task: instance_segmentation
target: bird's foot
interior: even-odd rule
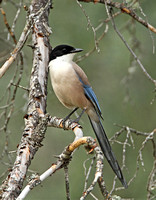
[[[68,114],[63,120],[62,123],[63,129],[67,129],[65,127],[65,123],[70,117],[78,108],[76,107],[70,114],[69,112],[69,116]]]
[[[73,120],[69,118],[68,119],[64,118],[62,122],[62,126],[64,130],[68,130],[67,129],[65,124],[67,120],[69,120],[68,127],[72,125],[70,124],[77,123],[78,123],[80,119],[79,117]]]
[[[69,118],[65,117],[62,122],[62,126],[64,130],[66,130],[65,123]]]
[[[70,119],[69,126],[73,123],[79,123],[80,118],[79,117],[73,120]]]
[[[64,130],[68,129],[65,127],[66,120],[67,121],[69,119],[70,119],[70,121],[68,125],[69,126],[73,123],[79,123],[79,121],[81,117],[85,111],[87,109],[83,109],[81,113],[77,118],[73,120],[69,118],[71,115],[79,108],[75,108],[68,116],[63,119],[62,124]]]

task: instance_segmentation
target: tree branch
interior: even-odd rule
[[[19,41],[18,41],[16,46],[12,52],[10,53],[11,55],[9,59],[7,59],[7,60],[2,66],[0,69],[0,78],[2,77],[9,68],[12,63],[13,63],[17,56],[19,52],[20,52],[24,45],[27,39],[29,34],[30,34],[31,28],[31,20],[28,20],[26,23],[25,27],[20,37]]]
[[[155,33],[156,33],[156,28],[151,25],[140,17],[130,8],[124,5],[124,3],[113,2],[109,0],[77,0],[79,1],[89,3],[91,2],[96,3],[107,4],[107,5],[121,10],[122,13],[129,15],[138,22],[147,28],[151,31]]]
[[[0,79],[3,76],[10,66],[12,64],[23,47],[32,29],[34,28],[37,21],[40,20],[40,19],[44,13],[45,10],[49,7],[51,7],[51,0],[46,0],[46,3],[43,8],[42,6],[36,13],[31,13],[28,18],[26,22],[26,24],[20,37],[19,41],[18,41],[16,46],[12,52],[10,57],[3,65],[0,69]],[[43,28],[47,31],[44,31],[44,33],[46,32],[47,37],[51,32],[50,28],[48,29],[44,24]],[[40,32],[40,37],[43,36],[41,30]],[[39,1],[43,2],[41,0]],[[37,31],[37,30],[38,29],[34,30]],[[44,0],[43,1],[44,3]]]
[[[93,189],[95,185],[97,182],[98,181],[101,186],[101,188],[105,188],[105,189],[102,189],[103,193],[102,191],[103,196],[108,197],[109,197],[105,199],[110,199],[110,197],[104,185],[102,174],[103,170],[103,155],[99,147],[98,148],[94,139],[90,137],[83,137],[79,139],[70,144],[69,146],[65,147],[64,151],[58,156],[58,160],[54,163],[51,166],[51,167],[40,176],[35,176],[24,189],[18,197],[17,200],[21,200],[25,198],[28,193],[35,187],[39,185],[43,181],[54,173],[62,168],[67,166],[71,160],[72,159],[72,155],[77,148],[84,144],[87,144],[88,149],[92,149],[88,152],[90,152],[94,149],[96,153],[96,160],[97,158],[96,165],[96,170],[94,179],[92,183],[88,189],[84,192],[82,197],[80,198],[81,200],[85,198]],[[69,198],[69,193],[68,196]]]
[[[47,35],[48,35],[47,30],[43,24],[48,23],[48,19],[49,9],[51,5],[49,0],[44,0],[36,1],[38,0],[33,0],[30,9],[30,16],[33,16],[33,32],[32,36],[34,45],[34,52],[33,67],[31,75],[30,84],[30,88],[28,104],[28,109],[27,113],[24,118],[25,120],[25,126],[21,140],[17,150],[17,156],[12,170],[9,174],[2,186],[1,194],[3,199],[16,199],[21,191],[26,174],[29,166],[38,148],[42,146],[41,141],[42,143],[47,126],[48,120],[45,114],[46,112],[47,85],[48,69],[48,64],[49,58],[48,58],[50,46]],[[9,60],[14,60],[20,51],[23,46],[30,31],[31,24],[32,24],[30,19],[26,22],[26,26],[14,51],[15,51]]]

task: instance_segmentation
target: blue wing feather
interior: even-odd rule
[[[95,108],[102,119],[102,115],[100,107],[96,96],[94,92],[90,86],[85,84],[84,83],[80,77],[79,78],[79,79],[83,86],[85,94],[90,101],[92,102],[95,107]]]

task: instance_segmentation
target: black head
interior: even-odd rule
[[[71,46],[67,45],[59,45],[55,47],[51,52],[49,56],[49,61],[50,61],[60,56],[62,56],[68,54],[75,53],[83,51],[82,49],[75,48]]]

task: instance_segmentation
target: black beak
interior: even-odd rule
[[[74,48],[76,49],[71,50],[71,53],[77,53],[83,51],[83,49],[78,48]]]

